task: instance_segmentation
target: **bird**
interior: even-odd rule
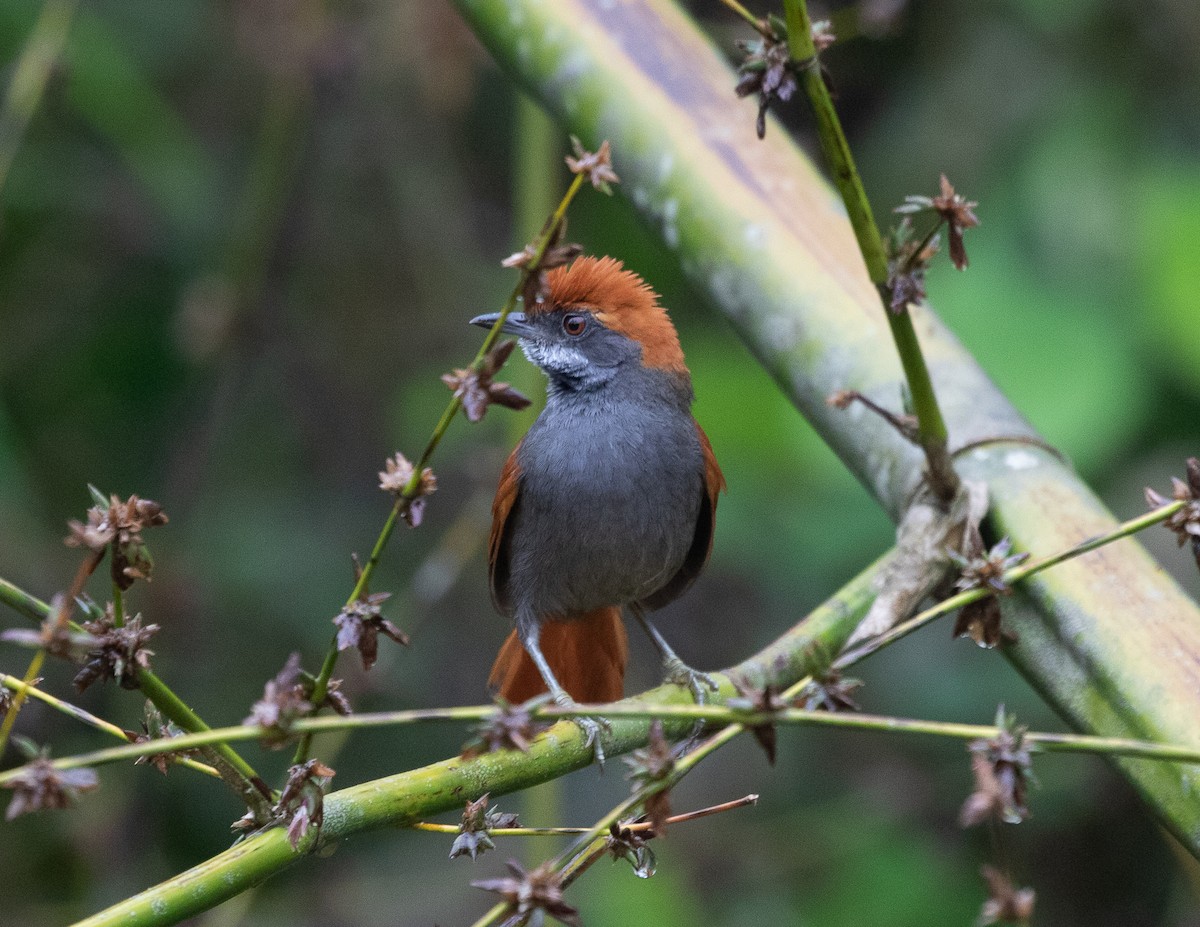
[[[681,596],[704,570],[712,549],[718,496],[727,487],[709,439],[692,414],[693,388],[676,331],[656,293],[639,275],[614,258],[585,256],[546,272],[544,294],[505,318],[500,331],[515,336],[525,356],[548,376],[546,406],[503,465],[493,505],[488,560],[492,604],[515,625],[499,652],[489,677],[489,688],[512,705],[547,693],[559,706],[612,702],[622,697],[628,643],[621,611],[630,611],[662,654],[665,680],[688,686],[698,702],[718,686],[711,676],[685,665],[645,614]],[[599,733],[604,719],[577,718],[598,760],[604,762]],[[494,327],[499,312],[472,318],[472,325]]]

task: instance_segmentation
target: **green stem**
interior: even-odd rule
[[[28,593],[4,579],[0,578],[0,602],[32,620],[40,623],[48,617],[51,611],[50,605],[32,594]],[[75,626],[72,630],[82,630]]]
[[[762,32],[762,22],[737,0],[720,0],[724,5],[745,21],[753,28],[757,31]]]
[[[948,503],[958,493],[959,481],[947,449],[948,431],[938,403],[929,372],[907,309],[892,312],[886,251],[850,148],[823,77],[812,37],[812,28],[804,0],[784,0],[789,46],[793,61],[801,71],[800,77],[814,114],[824,154],[831,167],[835,185],[840,193],[871,279],[879,292],[912,399],[913,411],[918,421],[918,438],[929,465],[930,484],[940,499]]]
[[[270,792],[254,769],[225,741],[212,741],[210,755],[223,780],[233,788],[260,819],[267,820]],[[138,686],[149,701],[180,728],[194,734],[211,733],[212,729],[155,674],[147,668],[138,672]],[[166,738],[169,742],[175,738]]]
[[[123,592],[119,584],[114,580],[112,584],[113,602],[113,616],[114,626],[118,628],[124,626],[124,615]]]
[[[361,572],[346,605],[352,605],[369,586],[370,578],[394,529],[404,505],[416,498],[421,483],[422,473],[462,405],[461,399],[454,395],[440,417],[422,454],[414,466],[412,476],[399,494],[374,546],[371,556]],[[584,182],[584,174],[576,174],[537,240],[529,267],[537,267],[564,218],[568,208]],[[496,322],[486,336],[470,366],[476,370],[481,369],[487,355],[499,337],[502,326],[513,309],[525,286],[530,270],[525,268],[505,303]],[[335,635],[314,685],[312,700],[317,712],[327,695],[329,681],[336,666],[338,654]],[[311,745],[311,736],[306,735],[301,741],[294,756],[294,764],[305,762]]]
[[[58,698],[32,685],[27,685],[18,678],[4,673],[0,673],[0,686],[38,700],[63,714],[106,733],[127,743],[133,742],[128,732],[113,724],[79,707]],[[180,758],[176,762],[216,778],[220,775],[214,767],[185,758]]]

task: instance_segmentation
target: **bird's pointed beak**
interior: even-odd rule
[[[534,337],[534,329],[528,322],[524,313],[512,312],[507,317],[501,327],[501,333],[513,335],[519,338],[529,338]],[[500,316],[500,313],[488,313],[476,317],[470,320],[469,324],[485,328],[491,328]]]

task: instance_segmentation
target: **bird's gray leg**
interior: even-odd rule
[[[558,681],[543,654],[539,645],[540,623],[535,620],[526,622],[518,621],[517,626],[519,635],[525,648],[546,684],[553,701],[560,707],[570,709],[578,708],[578,703],[574,701]],[[586,745],[592,747],[596,761],[602,768],[606,760],[601,737],[601,730],[612,730],[605,718],[577,717],[572,719],[584,732],[586,739]]]
[[[628,606],[659,651],[663,659],[664,681],[685,686],[692,692],[697,703],[703,705],[707,697],[705,689],[715,693],[719,687],[717,682],[711,675],[691,668],[677,655],[661,634],[645,615],[642,609],[635,604]]]

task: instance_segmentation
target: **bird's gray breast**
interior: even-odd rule
[[[663,587],[680,569],[693,540],[703,492],[704,464],[698,437],[686,400],[668,393],[658,401],[642,396],[624,400],[592,395],[553,397],[519,448],[520,488],[508,539],[510,594],[515,610],[531,609],[539,615],[563,614],[636,601]]]

